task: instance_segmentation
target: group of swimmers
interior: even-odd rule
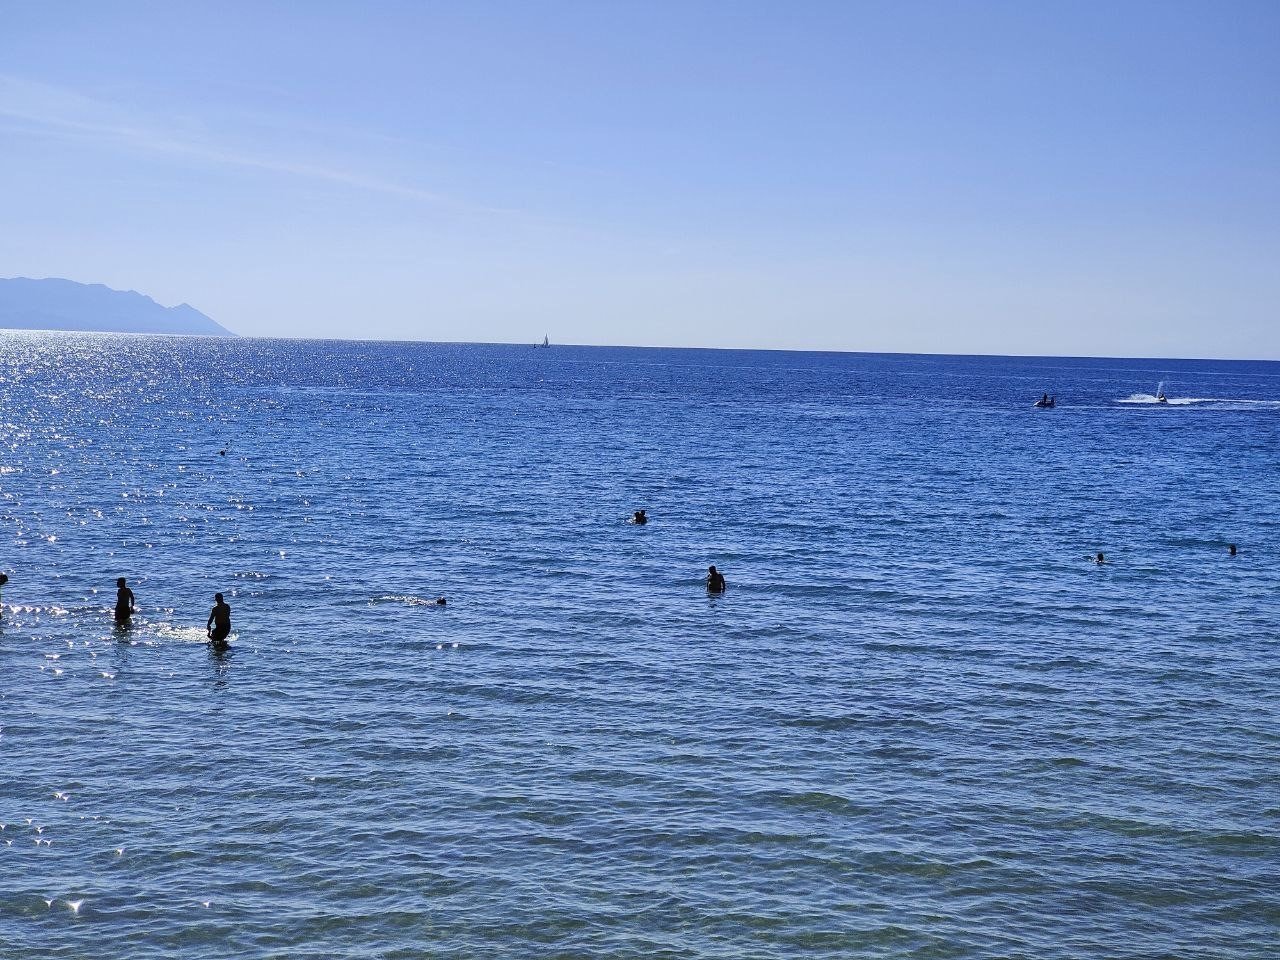
[[[228,638],[231,632],[231,608],[225,601],[222,593],[217,593],[206,624],[207,640],[214,649],[228,649]],[[117,596],[114,611],[115,622],[122,627],[128,626],[136,606],[135,595],[128,586],[126,578],[117,578]],[[705,580],[708,593],[724,593],[727,585],[724,575],[714,565],[710,565]],[[634,511],[631,521],[640,526],[648,522],[646,511],[641,509]],[[1100,566],[1107,563],[1104,552],[1098,550],[1093,561]],[[1229,556],[1237,556],[1237,544],[1227,544]],[[448,603],[446,598],[442,596],[435,599],[435,605],[444,606]],[[0,572],[0,590],[8,581],[8,576]]]
[[[217,593],[206,624],[206,630],[209,642],[215,649],[225,649],[229,646],[228,639],[231,632],[231,608],[225,601],[222,593]],[[136,609],[136,600],[133,591],[128,587],[126,578],[121,577],[116,580],[117,592],[116,603],[114,609],[114,620],[119,627],[128,627],[132,616]],[[9,581],[7,574],[0,573],[0,589]],[[445,603],[442,597],[437,603]],[[0,602],[0,613],[4,606]]]
[[[228,639],[231,632],[231,608],[225,601],[222,593],[217,593],[206,624],[206,630],[209,642],[215,649],[225,649],[229,646]],[[127,628],[136,609],[136,599],[132,590],[128,587],[126,578],[121,577],[116,580],[117,593],[114,615],[116,625]],[[0,572],[0,589],[8,582],[8,575]],[[4,610],[0,603],[0,611]]]
[[[716,564],[713,564],[707,568],[707,594],[724,594],[724,575],[716,569]],[[640,509],[631,515],[631,522],[642,526],[649,523],[649,514]]]
[[[231,608],[225,601],[222,593],[217,593],[206,624],[206,631],[209,644],[216,649],[225,649],[229,646],[228,639],[231,632]],[[114,619],[118,626],[127,627],[136,608],[136,598],[125,577],[119,577],[116,582],[117,590]],[[711,593],[723,593],[726,589],[726,579],[712,564],[705,579],[707,591]],[[646,511],[640,508],[633,513],[632,522],[641,525],[648,523]],[[438,606],[447,606],[447,599],[441,595],[433,603]],[[0,572],[0,589],[8,582],[8,575]],[[1098,563],[1103,562],[1102,553],[1098,553]]]
[[[708,593],[723,593],[726,589],[726,582],[723,574],[718,571],[714,564],[708,567],[708,573],[705,580]],[[637,525],[647,524],[648,520],[646,509],[638,509],[634,511],[630,522]]]
[[[215,593],[215,603],[210,612],[206,625],[206,631],[209,643],[216,649],[225,649],[229,646],[228,639],[231,632],[231,607],[224,601],[223,593]],[[127,627],[136,608],[135,594],[128,586],[126,578],[120,576],[117,580],[117,596],[114,611],[115,622],[122,627]]]

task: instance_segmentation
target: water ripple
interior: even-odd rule
[[[62,958],[536,956],[634,958],[1270,958],[1280,923],[1274,880],[1280,867],[1280,670],[1275,589],[1280,481],[1275,365],[313,343],[16,334],[0,337],[0,537],[5,544],[0,663],[0,955]],[[207,649],[203,625],[215,590],[233,605],[236,629],[228,652]],[[112,582],[127,575],[141,607],[127,630],[111,623]],[[1163,380],[1194,401],[1165,409],[1124,401]],[[729,592],[708,598],[700,583],[710,562],[726,571]],[[1027,409],[1046,386],[1059,393],[1059,410]],[[645,527],[624,522],[640,506],[651,516]]]

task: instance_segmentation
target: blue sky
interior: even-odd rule
[[[187,301],[242,334],[529,342],[547,333],[558,342],[949,352],[1280,358],[1280,3],[909,2],[226,3],[0,2],[0,275],[63,276],[144,292],[167,304]]]

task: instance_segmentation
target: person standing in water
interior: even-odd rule
[[[126,584],[126,578],[120,576],[117,580],[117,596],[114,614],[114,618],[117,624],[127,625],[130,621],[131,616],[135,609],[135,598],[133,592]]]
[[[709,593],[723,593],[726,588],[726,582],[723,574],[718,571],[714,564],[708,567],[708,574],[706,579],[707,585],[707,589]]]
[[[632,521],[634,524],[641,525],[646,524],[648,519],[646,512],[643,508],[638,510],[634,511]]]
[[[215,597],[215,604],[210,613],[207,623],[207,633],[210,643],[217,648],[227,646],[227,638],[231,631],[231,608],[224,601],[223,594],[217,593]]]

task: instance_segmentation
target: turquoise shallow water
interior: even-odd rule
[[[909,957],[914,958],[1273,957],[1280,929],[1280,603],[1280,364],[886,356],[0,335],[0,565],[8,574],[0,639],[0,957]],[[222,590],[235,610],[232,652],[213,655],[201,641],[212,593]],[[127,633],[111,626],[114,577],[129,576],[142,609]],[[729,593],[709,599],[699,582],[709,562],[727,573]],[[1058,393],[1058,410],[1030,409],[1042,389]],[[641,505],[653,519],[643,528],[624,522]],[[1150,401],[1160,380],[1175,403]]]

